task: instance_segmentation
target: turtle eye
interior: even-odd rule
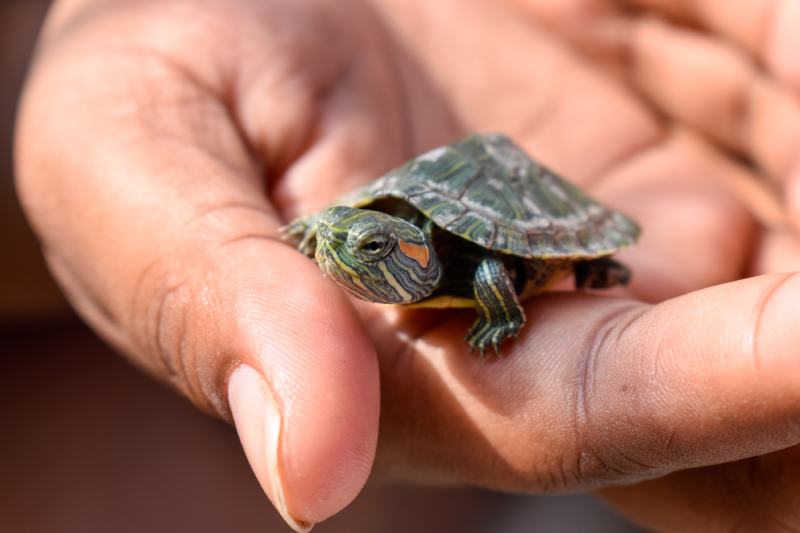
[[[392,240],[389,236],[382,234],[371,234],[360,240],[358,246],[359,252],[366,258],[375,260],[383,257],[391,250]]]

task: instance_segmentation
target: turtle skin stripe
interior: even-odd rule
[[[382,259],[368,262],[353,256],[324,239],[316,251],[317,262],[325,272],[356,295],[365,300],[386,303],[408,304],[426,298],[438,284],[442,274],[442,270],[435,253],[422,242],[414,242],[415,235],[405,234],[400,227],[398,233],[398,242],[392,251]],[[329,226],[324,230],[333,236],[338,236],[339,243],[346,239],[346,226]],[[425,260],[421,259],[420,247],[425,246]]]
[[[487,347],[492,346],[497,354],[499,350],[499,345],[506,339],[517,335],[525,322],[525,316],[514,289],[514,285],[501,259],[489,255],[480,263],[476,270],[473,283],[474,295],[478,317],[470,329],[466,339],[472,351],[477,349],[482,357]]]

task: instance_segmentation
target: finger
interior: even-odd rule
[[[800,34],[796,31],[800,21],[800,6],[797,2],[777,0],[739,0],[721,3],[715,0],[702,0],[689,2],[681,0],[621,0],[622,4],[629,4],[658,11],[668,16],[693,23],[710,29],[728,38],[737,45],[749,51],[783,81],[800,90],[800,59],[797,54],[800,44]]]
[[[762,75],[754,64],[734,48],[704,35],[652,19],[645,19],[636,23],[632,29],[630,74],[636,85],[662,109],[668,114],[708,135],[718,142],[749,157],[779,183],[792,179],[800,161],[800,100],[783,86]]]
[[[601,491],[602,497],[617,507],[629,517],[649,528],[661,531],[679,531],[738,530],[751,531],[780,530],[796,530],[800,525],[800,500],[798,496],[795,466],[800,455],[800,448],[794,447],[771,454],[705,468],[677,472],[661,479],[645,482],[634,487],[618,487]]]
[[[229,80],[220,74],[242,59],[236,54],[220,57],[219,43],[211,38],[223,18],[240,32],[255,32],[249,17],[228,12],[186,11],[180,3],[129,4],[51,43],[30,82],[21,114],[17,146],[19,186],[26,206],[47,250],[48,258],[73,303],[100,332],[142,366],[171,383],[202,408],[234,420],[246,452],[267,493],[290,524],[298,528],[336,513],[357,494],[370,471],[378,425],[378,377],[374,350],[351,306],[336,288],[321,279],[317,267],[276,239],[279,220],[266,200],[260,175],[221,97]],[[151,35],[172,36],[187,18],[202,38],[187,51],[168,38],[152,45]],[[148,37],[131,43],[118,31],[120,16],[127,36]],[[192,57],[210,58],[193,71]],[[218,59],[226,67],[206,72]]]
[[[747,189],[739,189],[740,184],[753,183],[752,177],[699,137],[684,130],[676,129],[660,143],[634,156],[600,176],[592,191],[602,200],[630,215],[642,225],[642,236],[636,246],[622,252],[618,257],[632,267],[633,277],[626,295],[643,301],[656,302],[705,287],[738,279],[748,267],[755,233],[755,222],[749,204],[741,199],[747,195],[754,206],[759,206],[751,199],[759,197]],[[770,211],[764,211],[766,216],[775,215]]]
[[[734,460],[774,451],[800,442],[796,346],[798,322],[794,308],[800,285],[799,276],[777,275],[744,280],[699,291],[650,307],[621,300],[572,295],[555,295],[538,298],[527,304],[528,326],[503,358],[488,361],[468,357],[460,337],[471,317],[461,318],[424,336],[401,351],[382,357],[383,438],[380,463],[397,475],[418,476],[429,470],[436,479],[480,484],[508,490],[557,491],[633,482],[682,469]]]
[[[757,275],[769,273],[792,272],[800,271],[800,240],[794,232],[786,229],[766,230],[762,232],[758,249],[753,261],[752,272]]]
[[[466,133],[460,129],[436,91],[414,67],[413,61],[405,50],[386,37],[384,25],[371,10],[356,2],[343,10],[325,2],[311,10],[302,2],[294,9],[306,13],[305,19],[295,21],[297,27],[304,27],[317,40],[311,45],[293,32],[295,54],[284,54],[287,44],[278,42],[266,55],[260,45],[250,70],[257,74],[241,80],[241,92],[246,96],[236,105],[244,131],[258,151],[268,155],[267,170],[274,178],[270,185],[271,198],[285,216],[292,217],[317,211],[368,181],[426,150],[451,142]],[[267,12],[265,24],[276,25]],[[282,27],[273,30],[282,34]]]
[[[647,106],[621,83],[576,55],[552,36],[502,3],[459,5],[465,21],[448,34],[430,32],[420,36],[410,11],[388,8],[393,26],[427,64],[431,74],[453,102],[461,121],[472,129],[507,131],[537,159],[571,180],[579,182],[613,206],[633,216],[643,227],[643,247],[650,255],[633,253],[639,258],[634,283],[637,296],[656,300],[733,278],[739,275],[752,220],[728,190],[720,190],[720,183],[703,183],[707,175],[722,177],[729,169],[690,142],[674,142]],[[490,39],[475,39],[488,27],[504,30]],[[685,217],[674,216],[676,202],[692,214]],[[555,8],[570,10],[583,0]],[[738,242],[730,228],[740,232]]]
[[[585,185],[614,166],[661,140],[664,131],[656,116],[620,83],[589,64],[538,25],[533,25],[505,2],[438,2],[417,10],[408,10],[402,4],[383,0],[383,4],[391,27],[414,55],[424,66],[433,83],[451,104],[460,124],[468,131],[501,131],[511,136],[540,161],[572,180]],[[460,22],[447,32],[419,31],[420,26],[443,20],[443,11],[455,10],[460,13]]]
[[[535,16],[536,23],[543,21],[606,71],[630,80],[664,112],[699,130],[713,139],[757,163],[765,173],[787,187],[791,205],[797,204],[796,176],[800,174],[800,161],[797,155],[800,144],[800,105],[792,91],[760,71],[750,56],[723,41],[647,17],[626,13],[621,3],[602,0],[574,0],[566,3],[549,0],[519,0],[525,11]]]

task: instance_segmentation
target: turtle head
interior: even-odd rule
[[[354,295],[364,300],[381,303],[412,303],[429,296],[438,285],[441,274],[441,268],[430,238],[418,227],[400,218],[376,211],[337,206],[323,211],[317,222],[317,238],[316,259],[321,269]]]

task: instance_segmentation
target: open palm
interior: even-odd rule
[[[794,449],[740,462],[799,443],[795,302],[800,294],[800,279],[781,273],[728,283],[750,274],[792,269],[798,244],[787,230],[771,231],[783,218],[760,183],[787,184],[800,148],[800,108],[788,88],[739,61],[729,83],[749,83],[747,132],[743,132],[739,88],[716,84],[739,54],[712,35],[690,34],[605,1],[574,2],[562,10],[555,1],[467,2],[181,1],[104,4],[64,2],[55,7],[24,102],[18,139],[20,191],[56,274],[78,309],[114,344],[205,408],[233,418],[255,471],[277,508],[296,526],[334,514],[358,492],[372,466],[380,415],[377,473],[424,481],[467,482],[501,489],[539,492],[597,488],[658,478],[638,485],[607,490],[607,496],[638,520],[660,528],[731,524],[771,517],[782,524],[800,522],[787,470]],[[634,284],[614,297],[557,293],[526,302],[529,323],[503,358],[484,362],[468,355],[463,339],[470,313],[399,310],[349,301],[311,262],[279,241],[277,228],[286,220],[321,207],[411,156],[473,131],[505,131],[539,159],[642,223],[642,244],[621,255],[634,272]],[[685,48],[719,52],[682,90]],[[781,132],[779,144],[762,136]]]

